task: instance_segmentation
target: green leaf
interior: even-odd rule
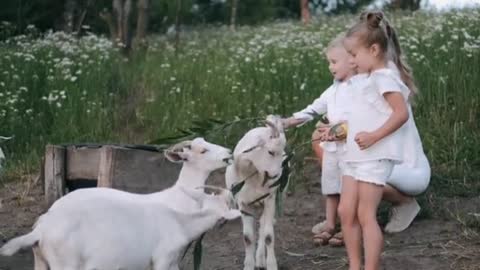
[[[267,193],[263,195],[253,201],[248,204],[248,205],[252,205],[264,199],[270,195],[270,193]]]
[[[294,157],[294,153],[293,152],[289,152],[291,153],[288,153],[286,158],[283,160],[282,165],[282,173],[279,179],[270,185],[269,188],[272,188],[280,185],[280,190],[282,193],[284,189],[288,183],[289,178],[291,170],[290,171],[289,161]]]
[[[192,241],[187,245],[186,249],[185,249],[181,260],[183,260],[192,244],[195,242],[193,241]]]
[[[240,182],[235,184],[231,189],[232,195],[234,196],[241,190],[245,183],[245,180],[244,180]]]
[[[202,240],[206,233],[203,233],[200,237],[196,242],[194,249],[194,255],[193,253],[194,259],[194,270],[199,270],[201,265],[202,253]]]

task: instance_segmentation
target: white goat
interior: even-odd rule
[[[5,160],[5,156],[3,151],[0,147],[0,174],[2,171],[3,164]],[[0,142],[7,141],[5,140],[9,140],[13,137],[8,137],[0,136]]]
[[[278,185],[272,186],[280,177],[282,172],[282,162],[284,158],[284,151],[286,144],[286,140],[281,120],[273,116],[268,116],[266,121],[267,127],[257,127],[247,132],[238,143],[234,150],[234,163],[226,168],[226,186],[231,188],[245,180],[245,182],[242,188],[236,196],[237,202],[242,213],[242,217],[245,251],[244,270],[252,270],[256,267],[271,270],[277,270],[277,263],[274,251],[274,240],[275,204]],[[263,210],[260,220],[258,246],[255,255],[255,220],[252,214],[253,202],[258,202],[263,203]]]
[[[66,195],[53,204],[49,210],[37,220],[32,232],[11,240],[0,249],[0,254],[10,256],[20,249],[32,246],[35,258],[35,270],[148,270],[177,270],[180,256],[190,242],[212,227],[222,218],[228,220],[240,217],[240,211],[231,209],[233,198],[228,190],[216,196],[208,195],[194,187],[203,185],[209,173],[214,170],[226,166],[231,158],[230,150],[206,142],[202,139],[196,139],[191,142],[182,143],[165,152],[170,160],[184,162],[178,181],[174,186],[164,191],[145,195],[130,193],[107,188],[80,189]]]

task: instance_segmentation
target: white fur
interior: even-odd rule
[[[226,166],[231,157],[229,149],[208,143],[199,138],[189,142],[176,146],[166,152],[166,156],[173,161],[184,163],[179,178],[174,186],[164,191],[145,195],[135,194],[107,188],[81,189],[68,194],[54,203],[47,213],[39,218],[32,232],[11,240],[0,249],[0,254],[7,256],[12,255],[20,249],[33,246],[35,258],[35,270],[89,270],[93,269],[112,270],[178,270],[179,257],[189,243],[211,228],[221,219],[233,219],[240,216],[240,211],[231,209],[231,193],[225,191],[219,195],[209,195],[194,187],[204,185],[206,179],[211,171]]]
[[[0,174],[2,171],[3,164],[5,160],[5,158],[6,158],[2,149],[0,147]],[[7,141],[5,140],[9,140],[13,137],[8,137],[0,136],[0,142]]]
[[[268,270],[277,270],[277,264],[274,249],[274,228],[276,191],[278,186],[270,188],[271,185],[280,178],[282,171],[282,164],[284,157],[284,151],[286,144],[286,140],[282,124],[280,119],[270,115],[266,120],[271,123],[266,127],[257,127],[247,132],[238,143],[234,150],[234,164],[227,167],[226,174],[226,185],[230,188],[245,179],[245,184],[236,196],[239,207],[243,212],[251,213],[253,207],[248,204],[266,194],[271,194],[263,200],[263,211],[259,221],[260,221],[258,244],[255,257],[255,220],[253,216],[242,214],[242,218],[245,249],[245,253],[244,270],[252,270],[256,267],[265,268]]]

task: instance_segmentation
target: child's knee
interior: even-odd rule
[[[359,222],[362,226],[367,225],[370,223],[377,223],[376,214],[376,209],[372,209],[363,205],[360,204],[358,207],[357,212],[357,217]]]
[[[347,205],[340,203],[338,207],[338,216],[339,216],[342,223],[343,224],[349,224],[353,223],[356,217],[356,213],[355,209],[352,208]]]

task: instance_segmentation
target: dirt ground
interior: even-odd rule
[[[429,218],[425,218],[415,221],[411,227],[402,233],[385,236],[385,250],[382,257],[382,269],[395,270],[403,270],[480,269],[480,236],[475,232],[466,228],[461,223],[461,212],[470,211],[480,212],[480,198],[458,200],[448,199],[443,205],[448,208],[441,211],[452,215],[438,215],[433,211]],[[276,226],[275,245],[279,269],[285,270],[304,269],[348,269],[345,248],[314,247],[311,241],[311,226],[324,219],[324,207],[318,182],[319,172],[314,166],[309,166],[305,171],[305,182],[298,185],[296,191],[286,198],[283,216],[278,219]],[[40,185],[31,185],[29,181],[22,183],[14,183],[0,184],[0,244],[13,237],[29,231],[36,218],[45,211],[43,204],[43,196]],[[238,220],[218,229],[208,232],[204,241],[202,269],[210,270],[231,269],[242,269],[243,255],[243,246],[241,234],[241,224]],[[22,270],[33,269],[33,258],[30,250],[25,250],[11,257],[0,257],[0,270]],[[193,269],[191,256],[189,254],[182,263],[182,269]]]

